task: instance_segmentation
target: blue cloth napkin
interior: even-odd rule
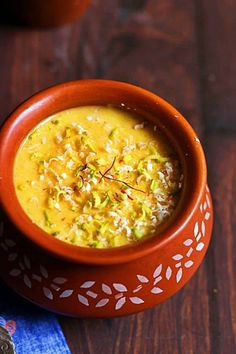
[[[7,328],[12,337],[15,347],[16,354],[69,354],[71,353],[68,347],[60,326],[57,319],[56,315],[43,310],[22,299],[5,286],[1,281],[0,284],[0,326]]]

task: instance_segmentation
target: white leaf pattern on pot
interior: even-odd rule
[[[109,299],[105,298],[103,299],[102,299],[97,303],[95,307],[97,307],[97,308],[105,306],[109,301]]]
[[[64,291],[63,291],[60,296],[60,298],[66,298],[72,295],[73,294],[73,290],[72,289],[68,289]]]
[[[183,243],[185,246],[189,246],[193,243],[192,239],[188,239],[183,242]]]
[[[205,224],[203,220],[202,222],[202,226],[201,227],[203,237],[204,235],[205,237]]]
[[[211,205],[210,202],[208,195],[206,193],[206,199],[208,207],[210,208]]]
[[[194,249],[193,249],[191,246],[186,254],[187,257],[190,257]]]
[[[193,261],[189,260],[190,261],[185,262],[184,266],[187,268],[189,268],[193,265]]]
[[[24,277],[23,277],[25,285],[30,288],[32,287],[32,285],[31,281],[28,276],[29,275],[24,274]]]
[[[202,236],[201,232],[200,231],[197,237],[196,236],[196,241],[199,242]]]
[[[198,224],[198,222],[195,223],[194,232],[194,236],[196,237],[198,233],[199,229]]]
[[[139,292],[142,288],[143,286],[141,284],[137,286],[133,291],[133,293]]]
[[[117,302],[115,306],[115,310],[119,310],[124,305],[126,301],[126,297],[121,297],[123,298],[120,298]]]
[[[25,264],[24,266],[23,262],[19,262],[19,265],[20,269],[24,271],[25,269]]]
[[[172,270],[170,266],[168,266],[166,270],[166,279],[169,280],[170,279],[172,274]]]
[[[151,291],[151,293],[155,294],[159,294],[163,292],[163,289],[162,289],[158,287],[154,287]]]
[[[123,297],[123,293],[119,293],[114,296],[116,300],[121,299],[119,298]]]
[[[148,278],[142,275],[137,275],[138,280],[142,283],[148,283],[149,282]]]
[[[208,220],[209,220],[210,216],[210,214],[211,213],[207,212],[205,214],[205,219]]]
[[[35,281],[41,282],[42,281],[42,277],[38,275],[34,274],[32,274],[32,279],[37,280]]]
[[[153,285],[154,284],[155,285],[162,280],[162,276],[158,276],[154,281]]]
[[[131,297],[129,298],[132,303],[135,304],[140,304],[144,303],[144,300],[138,297]]]
[[[53,294],[51,290],[45,287],[43,287],[43,291],[45,296],[50,300],[53,300]]]
[[[158,265],[158,266],[155,270],[153,274],[154,279],[155,278],[157,277],[161,274],[162,268],[162,264]]]
[[[8,260],[8,261],[12,262],[16,260],[17,256],[18,256],[17,253],[11,253],[10,255],[9,253]]]
[[[127,292],[127,290],[126,286],[122,285],[124,284],[118,283],[114,283],[113,286],[115,289],[116,290],[120,292]]]
[[[21,274],[21,270],[19,269],[12,269],[9,274],[14,277],[19,276]]]
[[[29,259],[25,254],[24,256],[24,263],[28,269],[29,271],[31,268],[31,263]]]
[[[90,288],[95,284],[95,281],[87,281],[83,283],[80,287],[81,288],[87,288],[85,289]]]
[[[173,256],[172,259],[176,260],[180,260],[184,257],[180,254],[177,254]]]
[[[12,239],[8,238],[5,239],[5,244],[9,247],[14,247],[16,244]]]
[[[178,284],[180,280],[181,280],[183,272],[181,267],[180,269],[179,267],[179,269],[176,276],[176,281]]]
[[[57,285],[53,283],[49,286],[54,290],[56,291],[60,291],[61,288]]]
[[[79,302],[86,306],[89,306],[89,303],[87,298],[80,294],[78,294],[78,298]]]
[[[196,249],[197,251],[201,251],[204,247],[204,243],[202,242],[201,242],[197,245]]]
[[[53,282],[60,285],[65,284],[63,283],[67,282],[67,279],[65,278],[59,277],[57,277],[53,279]]]
[[[96,297],[97,299],[98,294],[91,291],[87,291],[86,294],[91,297],[95,299]]]
[[[107,285],[103,283],[102,286],[102,288],[103,292],[109,295],[113,294],[112,293],[112,292],[111,288]]]
[[[41,273],[43,277],[47,279],[48,277],[48,272],[46,268],[44,266],[40,265],[40,273]]]
[[[179,262],[175,264],[175,268],[179,268],[180,267],[182,263],[180,262]]]

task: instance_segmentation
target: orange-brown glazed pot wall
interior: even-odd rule
[[[91,317],[109,317],[125,315],[143,310],[164,301],[179,290],[192,276],[201,263],[207,250],[211,235],[213,218],[212,203],[210,193],[206,183],[206,167],[205,158],[199,141],[195,133],[183,117],[173,107],[156,95],[137,87],[128,84],[110,81],[94,80],[86,80],[57,85],[34,96],[20,106],[9,118],[0,132],[0,200],[1,204],[0,217],[0,273],[5,282],[21,295],[45,308],[68,315]],[[66,244],[48,235],[31,222],[20,206],[15,194],[12,174],[15,155],[22,140],[37,123],[52,114],[67,108],[89,104],[109,104],[119,104],[148,113],[150,117],[167,135],[175,146],[179,154],[185,175],[183,192],[176,212],[171,221],[160,234],[141,241],[135,245],[106,250],[87,249]]]
[[[46,255],[33,248],[31,244],[22,243],[21,236],[8,220],[1,220],[1,241],[0,262],[1,276],[7,284],[24,297],[41,306],[50,310],[67,315],[86,317],[110,317],[126,315],[144,310],[162,302],[178,291],[192,276],[202,261],[208,247],[212,226],[212,214],[210,193],[206,190],[196,213],[187,227],[172,244],[169,248],[132,262],[125,264],[109,266],[88,266],[71,264]]]
[[[11,22],[14,21],[18,24],[28,25],[35,27],[49,27],[58,26],[72,21],[81,16],[90,3],[90,0],[10,0],[4,4],[5,10],[9,18],[11,18]]]

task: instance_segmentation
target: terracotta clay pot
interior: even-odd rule
[[[61,25],[74,20],[81,16],[90,3],[90,0],[11,0],[3,4],[6,13],[11,20],[11,22],[15,21],[17,24],[21,24],[36,27],[52,27]]]
[[[66,315],[92,317],[109,317],[125,315],[141,311],[160,303],[178,291],[193,275],[202,261],[207,250],[211,234],[213,217],[211,198],[206,182],[206,163],[201,145],[194,131],[180,113],[164,100],[152,93],[129,84],[111,81],[95,80],[86,80],[65,83],[45,90],[35,95],[19,106],[10,116],[0,132],[0,200],[2,209],[0,216],[0,268],[1,276],[7,284],[24,297],[43,307]],[[173,215],[168,222],[164,224],[160,234],[142,240],[135,244],[111,249],[97,249],[83,248],[65,243],[54,238],[32,223],[19,204],[13,185],[13,168],[15,155],[22,141],[32,128],[45,118],[60,111],[77,106],[94,104],[99,105],[112,104],[131,108],[138,111],[147,119],[152,120],[171,142],[179,155],[184,175],[184,184],[179,203]]]

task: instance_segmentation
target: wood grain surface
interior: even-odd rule
[[[236,354],[236,214],[235,210],[236,192],[235,172],[236,168],[236,44],[236,2],[232,0],[191,0],[93,0],[92,5],[83,18],[77,22],[58,29],[44,30],[26,30],[9,26],[2,14],[0,32],[0,116],[2,121],[17,104],[37,91],[53,84],[68,80],[87,78],[105,78],[126,81],[139,85],[152,91],[167,99],[181,111],[197,131],[203,143],[207,157],[209,173],[209,183],[213,196],[215,211],[215,221],[213,238],[206,259],[194,277],[177,295],[155,308],[139,314],[127,317],[108,320],[99,320],[73,319],[61,317],[60,320],[72,354],[209,354]]]

